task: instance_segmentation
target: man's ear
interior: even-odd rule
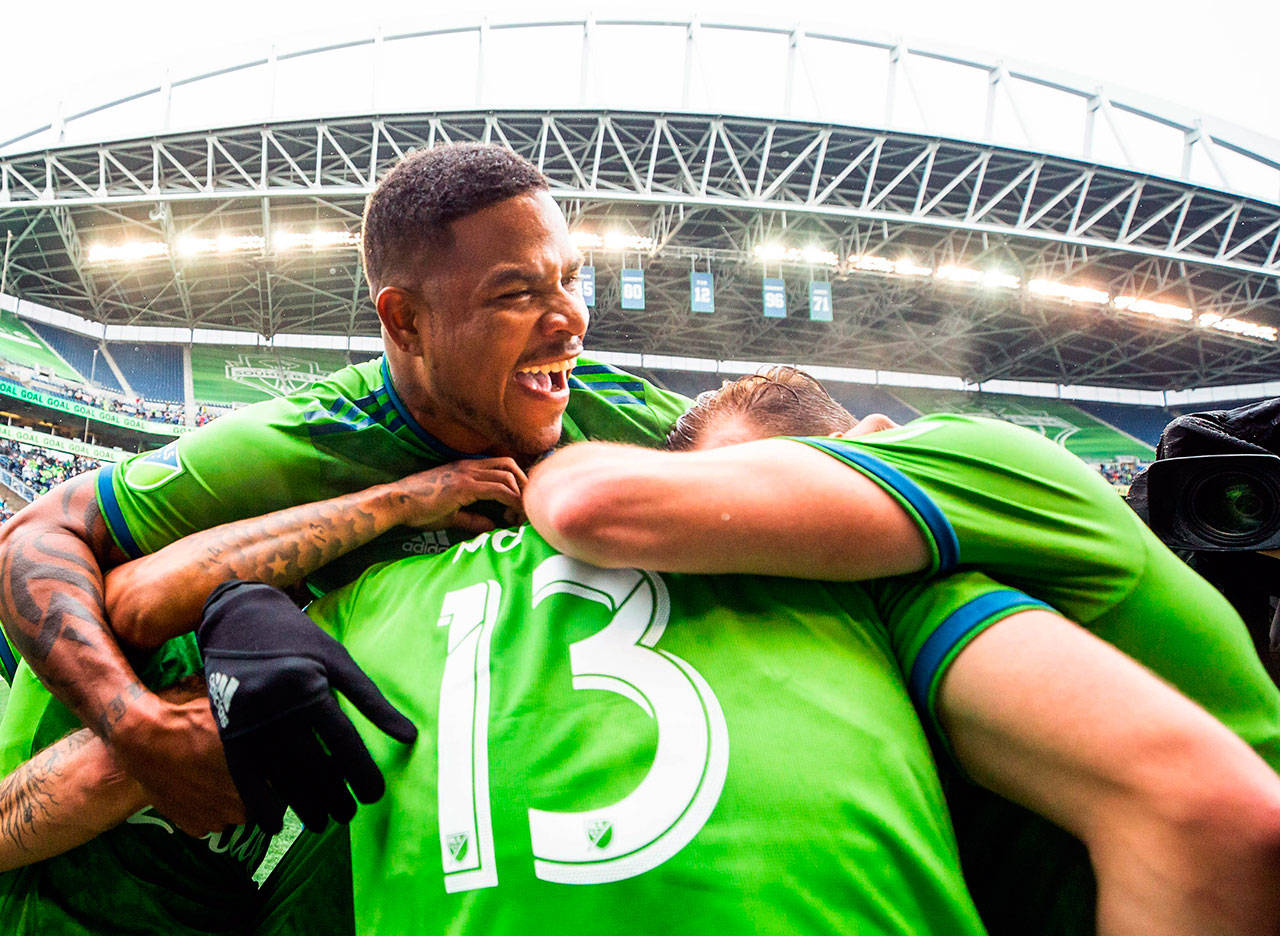
[[[854,438],[889,429],[899,428],[898,424],[884,414],[872,413],[858,421],[855,426],[838,434],[842,438]]]
[[[419,357],[422,350],[422,338],[419,327],[419,316],[424,310],[424,302],[412,292],[396,286],[384,286],[378,293],[375,300],[376,310],[384,331],[388,338],[399,350]]]

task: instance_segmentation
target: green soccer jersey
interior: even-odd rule
[[[98,504],[115,540],[131,558],[154,551],[186,535],[216,525],[354,491],[467,456],[444,445],[415,423],[391,384],[384,360],[349,366],[295,395],[251,406],[228,415],[159,449],[101,469],[97,477]],[[135,890],[120,888],[117,903],[87,903],[70,886],[54,889],[42,884],[44,872],[7,875],[3,912],[22,913],[41,906],[41,920],[74,919],[95,932],[94,907],[101,907],[114,920],[162,921],[171,912],[174,927],[221,896],[228,902],[222,920],[237,919],[244,902],[239,880],[200,871],[204,851],[216,849],[244,858],[258,846],[238,837],[213,840],[208,850],[198,842],[188,860],[164,857],[174,876],[138,871],[143,880],[176,880],[192,869],[187,885],[170,888],[172,897],[129,909]],[[581,358],[570,379],[570,399],[564,419],[563,441],[595,438],[656,446],[689,401],[608,366]],[[32,740],[46,744],[78,725],[63,706],[43,689],[23,664],[4,721],[8,771],[39,749]],[[321,570],[312,583],[318,592],[350,580],[376,561],[445,550],[450,542],[450,531],[428,532],[399,528]],[[107,835],[118,850],[144,855],[170,825],[151,813]],[[106,874],[95,899],[104,901],[117,882]],[[154,930],[122,926],[118,931],[165,932],[158,921]],[[14,677],[13,657],[4,660],[6,678]],[[188,893],[200,893],[188,911],[184,902]],[[86,866],[81,883],[95,878]],[[71,858],[58,867],[75,868]],[[0,640],[0,658],[9,645]]]
[[[372,569],[353,585],[313,603],[310,614],[343,641],[363,669],[421,729],[412,749],[394,743],[355,716],[388,784],[386,798],[361,810],[351,828],[356,929],[363,936],[435,933],[801,934],[960,934],[982,932],[958,871],[949,824],[928,745],[891,651],[881,608],[908,612],[903,631],[964,618],[974,630],[1037,602],[979,576],[868,588],[767,578],[678,576],[595,568],[557,553],[529,527],[484,535],[441,556],[414,558]]]
[[[251,877],[266,851],[268,837],[257,827],[239,826],[197,841],[182,833],[149,807],[132,816],[126,823],[79,847],[35,865],[0,874],[0,932],[8,936],[99,936],[106,933],[154,936],[198,936],[202,934],[239,934],[252,918],[257,889]],[[60,705],[49,705],[50,697],[24,663],[19,669],[0,728],[0,772],[7,774],[25,760],[81,725]],[[145,684],[160,688],[202,671],[193,636],[169,642],[139,673]]]
[[[98,504],[118,545],[131,557],[153,552],[187,534],[236,520],[360,490],[455,460],[474,457],[449,448],[415,422],[390,382],[385,358],[348,367],[294,395],[257,404],[227,415],[161,448],[98,471]],[[589,438],[649,445],[660,445],[672,423],[687,408],[688,400],[605,365],[580,359],[569,380],[570,391],[562,438],[565,442]],[[351,580],[373,563],[411,555],[443,551],[452,542],[448,531],[430,532],[398,528],[327,566],[312,579],[318,592]]]
[[[931,551],[933,571],[973,567],[1048,603],[1139,661],[1207,709],[1251,745],[1271,765],[1280,770],[1280,694],[1261,665],[1245,627],[1226,599],[1164,546],[1098,473],[1038,434],[1004,422],[965,415],[931,415],[896,429],[851,439],[815,438],[800,440],[850,465],[889,492],[916,521]],[[1083,850],[1052,829],[978,794],[956,813],[963,847],[975,846],[971,876],[981,907],[1000,907],[1009,925],[992,928],[1013,932],[1088,932],[1092,927],[1090,900],[1075,899],[1092,885]],[[925,640],[895,640],[913,696],[923,712],[931,713],[938,682],[967,637],[941,629]],[[1009,902],[1010,894],[1028,898]]]

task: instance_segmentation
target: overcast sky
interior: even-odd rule
[[[1280,4],[1272,0],[985,0],[899,0],[895,3],[812,0],[706,2],[692,4],[703,17],[734,18],[742,12],[782,24],[828,23],[855,34],[866,32],[958,46],[1082,74],[1103,83],[1132,89],[1235,122],[1273,138],[1280,138]],[[379,25],[395,28],[428,25],[463,8],[459,4],[334,0],[218,0],[214,3],[186,4],[163,0],[64,0],[56,4],[10,4],[4,15],[4,75],[20,84],[18,97],[0,105],[0,123],[11,127],[15,114],[51,110],[54,101],[76,89],[79,98],[87,86],[114,97],[152,80],[164,65],[183,75],[194,61],[204,64],[242,60],[271,38],[304,35],[322,40],[370,32]],[[570,7],[528,1],[467,5],[493,19],[528,19],[566,10],[687,17],[691,5],[598,2]]]

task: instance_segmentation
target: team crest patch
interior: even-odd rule
[[[136,491],[145,491],[157,488],[183,473],[184,469],[176,440],[159,449],[127,463],[124,469],[124,481],[127,486]]]
[[[452,858],[455,863],[461,863],[467,854],[469,842],[469,837],[467,833],[450,834],[446,838],[446,845]]]
[[[612,823],[608,820],[596,820],[589,823],[586,829],[588,840],[597,847],[602,849],[608,846],[612,837]]]

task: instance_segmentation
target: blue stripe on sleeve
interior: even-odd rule
[[[16,672],[17,662],[10,647],[7,639],[0,638],[0,663],[3,667],[5,681],[11,685]]]
[[[944,572],[954,569],[959,562],[959,545],[956,533],[946,516],[922,488],[900,471],[861,450],[845,444],[839,439],[808,438],[803,441],[859,468],[879,479],[903,497],[922,518],[934,539],[939,555],[939,571]]]
[[[129,529],[116,497],[112,481],[113,475],[118,465],[109,464],[99,469],[96,481],[99,501],[106,521],[117,542],[130,558],[139,558],[144,552],[139,548]]]
[[[930,689],[937,671],[952,649],[972,631],[996,614],[1013,609],[1049,608],[1049,606],[1016,590],[1002,590],[984,594],[955,610],[928,638],[916,656],[909,677],[908,686],[912,699],[922,712],[927,710]]]

